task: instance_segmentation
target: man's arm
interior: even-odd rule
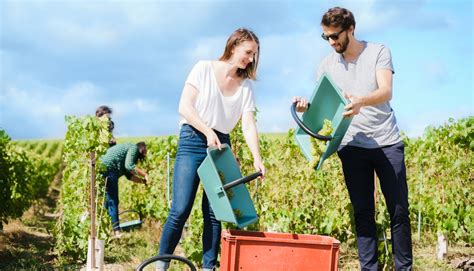
[[[137,183],[147,184],[148,180],[149,182],[148,175],[144,170],[143,170],[137,167],[135,167],[134,171],[139,174],[134,174],[132,173],[130,180]],[[143,179],[138,176],[139,175],[143,176]]]
[[[130,180],[131,180],[138,183],[146,183],[148,180],[148,175],[145,170],[141,169],[140,168],[136,166],[136,163],[138,154],[138,150],[134,145],[134,148],[130,148],[127,152],[126,158],[125,161],[125,168],[131,173],[131,177]],[[144,179],[143,181],[139,178],[141,175]]]
[[[392,96],[392,77],[393,79],[392,71],[387,69],[381,69],[376,71],[376,78],[379,88],[369,94],[365,96],[353,96],[349,94],[345,93],[343,95],[352,102],[345,107],[346,111],[342,114],[345,116],[354,116],[360,112],[361,107],[380,104],[391,100]]]

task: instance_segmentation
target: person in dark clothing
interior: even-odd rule
[[[407,184],[404,157],[404,144],[400,135],[394,112],[389,102],[392,97],[392,82],[394,71],[390,49],[384,45],[356,39],[354,34],[356,25],[353,13],[344,8],[336,7],[328,10],[321,19],[322,37],[335,51],[323,59],[317,74],[318,79],[323,74],[328,74],[336,85],[341,89],[349,102],[343,115],[354,117],[339,147],[338,154],[341,161],[346,185],[354,211],[359,259],[361,270],[378,270],[378,265],[374,194],[374,171],[378,176],[389,214],[392,237],[392,245],[396,270],[411,270],[413,261]],[[308,108],[307,100],[296,96],[292,101],[297,103],[297,111],[302,112]]]
[[[125,176],[133,182],[145,184],[148,182],[148,175],[146,171],[137,167],[136,165],[138,161],[144,159],[147,152],[145,142],[138,142],[137,144],[129,143],[117,144],[111,147],[107,150],[106,154],[101,157],[100,160],[106,167],[106,171],[104,175],[106,178],[106,206],[109,216],[111,217],[113,230],[116,237],[120,237],[119,217],[118,213],[119,199],[118,181],[121,176]]]

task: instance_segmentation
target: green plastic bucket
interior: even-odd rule
[[[207,149],[207,156],[198,169],[198,174],[202,182],[205,191],[217,220],[234,223],[240,228],[244,227],[254,222],[258,219],[251,197],[244,183],[252,180],[261,175],[258,171],[250,176],[242,177],[239,166],[230,147],[226,144],[221,144],[221,150],[215,147],[211,147]],[[221,175],[223,179],[221,182]]]
[[[139,228],[140,228],[144,221],[143,222],[142,214],[136,210],[132,209],[128,209],[130,210],[126,210],[119,213],[119,217],[121,217],[121,222],[115,222],[118,223],[119,228],[124,231],[128,231],[132,229]],[[132,220],[132,219],[123,218],[123,214],[127,214],[126,213],[130,214],[134,214],[137,218]],[[126,215],[129,217],[132,215]],[[122,221],[125,220],[127,221]],[[113,224],[116,225],[118,224]]]
[[[316,169],[320,169],[325,159],[336,152],[351,122],[352,118],[343,117],[344,107],[350,102],[344,98],[342,93],[335,85],[327,74],[323,74],[320,79],[310,100],[310,104],[307,111],[302,114],[302,121],[297,115],[295,109],[295,104],[292,105],[292,115],[298,125],[295,135],[295,138],[305,157],[310,161],[313,159],[311,153],[312,148],[310,140],[311,136],[327,141],[325,149],[321,156]],[[316,134],[323,126],[324,119],[330,120],[332,125],[333,131],[331,135],[327,137],[319,136]]]

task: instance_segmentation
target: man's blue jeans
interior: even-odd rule
[[[119,230],[119,201],[118,178],[117,174],[109,170],[103,175],[106,177],[106,199],[105,206],[107,209],[108,213],[111,218],[112,226],[113,230]]]
[[[354,211],[357,236],[357,241],[361,270],[378,270],[377,251],[377,241],[375,215],[374,192],[374,170],[380,181],[380,185],[389,212],[392,237],[392,245],[396,270],[411,270],[413,261],[410,222],[408,208],[408,189],[406,179],[406,170],[404,160],[404,142],[399,143],[374,149],[368,149],[351,146],[345,146],[338,153],[341,160],[346,184]]]
[[[184,225],[190,214],[196,194],[200,179],[196,171],[206,157],[207,143],[206,136],[190,125],[184,124],[181,129],[176,159],[174,167],[172,206],[163,230],[160,242],[159,255],[168,254],[172,255],[180,239]],[[203,246],[203,268],[212,268],[216,265],[218,252],[220,243],[221,223],[216,220],[212,209],[205,193],[203,193],[202,206],[204,225],[202,238]],[[226,143],[230,145],[230,139],[229,135],[215,131],[221,143]]]

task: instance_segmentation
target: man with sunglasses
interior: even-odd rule
[[[408,208],[408,192],[404,159],[404,145],[399,133],[394,113],[389,102],[392,96],[392,76],[394,72],[390,50],[383,45],[357,40],[354,35],[356,23],[353,14],[347,9],[336,7],[328,10],[322,17],[321,26],[323,31],[322,36],[336,51],[323,59],[317,74],[318,78],[324,73],[328,74],[336,85],[344,92],[344,96],[350,101],[343,115],[354,117],[337,153],[341,160],[346,184],[354,211],[360,265],[362,270],[378,270],[377,250],[378,240],[376,233],[374,192],[374,170],[378,177],[390,217],[392,245],[396,270],[412,270],[412,248],[410,222]],[[292,101],[297,103],[297,110],[303,113],[307,108],[307,100],[296,96]]]

